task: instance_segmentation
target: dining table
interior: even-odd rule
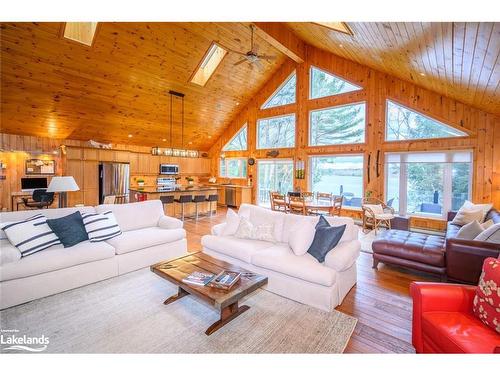
[[[305,198],[304,203],[306,207],[306,212],[325,212],[329,214],[327,215],[331,215],[335,209],[335,204],[333,200],[327,199],[320,199],[313,197],[315,198]],[[287,195],[286,200],[287,207],[289,207],[291,203],[290,199]],[[300,205],[300,202],[294,202],[294,205]]]

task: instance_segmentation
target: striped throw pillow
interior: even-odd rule
[[[47,218],[40,214],[34,216],[22,221],[14,222],[7,222],[0,224],[1,229],[3,230],[11,243],[20,250],[22,258],[48,248],[52,246],[62,244],[57,236],[47,224]]]
[[[92,213],[82,214],[83,222],[89,238],[90,242],[99,242],[107,240],[122,234],[121,230],[118,224],[114,215],[110,210],[101,214],[90,214]]]

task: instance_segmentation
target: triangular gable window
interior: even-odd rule
[[[266,109],[268,108],[281,106],[289,104],[295,103],[296,99],[296,75],[295,70],[276,91],[266,101],[262,106],[261,109]]]
[[[400,141],[416,139],[446,138],[468,136],[468,134],[462,131],[407,108],[387,99],[386,124],[386,140],[391,141]]]
[[[224,146],[222,150],[225,151],[242,151],[247,150],[247,124],[245,124],[229,142]]]
[[[341,94],[354,91],[361,90],[362,87],[355,85],[332,74],[315,67],[311,66],[310,83],[310,97],[313,99]]]

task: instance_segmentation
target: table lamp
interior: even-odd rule
[[[67,207],[67,191],[76,191],[80,190],[73,177],[74,176],[57,176],[52,178],[48,187],[47,192],[59,193],[59,208]]]

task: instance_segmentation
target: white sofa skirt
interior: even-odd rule
[[[241,267],[248,270],[268,277],[268,284],[263,288],[271,292],[307,305],[326,311],[331,311],[337,306],[342,303],[343,299],[356,283],[357,277],[356,262],[349,268],[338,273],[336,282],[329,287],[309,282],[270,270],[261,268],[232,257],[211,250],[207,248],[203,248],[203,252],[216,258]]]

